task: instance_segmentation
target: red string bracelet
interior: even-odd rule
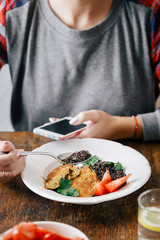
[[[131,116],[134,118],[135,122],[135,131],[133,137],[133,138],[137,138],[136,137],[138,130],[139,126],[136,116]]]

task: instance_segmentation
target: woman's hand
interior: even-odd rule
[[[16,147],[10,142],[6,141],[0,141],[0,182],[8,182],[18,175],[22,172],[25,166],[25,157],[23,156],[19,156],[19,152],[24,150],[19,150],[14,148]]]
[[[92,110],[88,111],[85,111],[80,113],[73,118],[70,122],[70,123],[74,125],[78,125],[84,122],[88,122],[86,130],[83,131],[78,135],[75,137],[82,138],[87,138],[85,137],[94,138],[99,138],[112,140],[128,138],[132,138],[134,137],[135,129],[135,121],[133,117],[126,117],[112,116],[102,111],[96,110]],[[137,134],[136,138],[141,138],[142,136],[142,125],[141,121],[139,117],[137,117],[137,120],[139,124],[139,132],[137,132]]]

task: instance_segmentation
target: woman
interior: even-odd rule
[[[1,4],[1,36],[0,41],[1,45],[0,54],[1,59],[0,64],[9,63],[13,84],[13,91],[11,117],[15,130],[31,130],[47,121],[48,117],[52,114],[56,117],[75,116],[70,124],[79,124],[89,119],[88,129],[84,131],[77,137],[93,137],[109,139],[136,138],[146,140],[160,140],[160,111],[155,109],[156,90],[158,86],[157,78],[160,78],[160,59],[159,38],[160,34],[158,30],[159,25],[160,7],[156,1],[145,1],[147,7],[138,1],[116,0],[102,0],[100,4],[98,0],[60,0],[38,1],[34,0],[14,1],[8,4],[3,0]],[[7,166],[11,164],[6,164],[2,169],[1,179],[6,180],[13,170],[8,170]],[[14,165],[19,173],[22,169],[17,167],[24,161],[24,157],[19,157]],[[0,157],[0,163],[4,156]],[[12,148],[9,142],[11,153]]]

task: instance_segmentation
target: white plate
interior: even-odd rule
[[[117,191],[112,193],[101,196],[89,197],[74,197],[64,196],[52,190],[46,189],[44,187],[44,180],[51,171],[56,167],[60,165],[57,161],[52,158],[48,156],[27,156],[26,166],[24,170],[21,175],[23,181],[28,188],[37,194],[45,198],[61,202],[88,205],[92,204],[96,204],[120,198],[132,193],[143,186],[148,180],[151,174],[151,169],[149,163],[145,157],[141,154],[135,150],[129,147],[113,141],[98,139],[91,138],[81,139],[77,138],[63,141],[56,141],[43,145],[39,148],[35,149],[37,151],[42,151],[51,152],[57,155],[64,152],[73,152],[83,150],[88,150],[92,155],[96,155],[103,160],[117,162],[119,161],[123,166],[126,174],[131,173],[132,175],[128,180],[126,185]]]
[[[70,225],[58,222],[44,221],[40,222],[34,222],[37,226],[45,228],[48,230],[49,230],[53,231],[62,236],[68,238],[72,238],[76,236],[84,239],[85,240],[89,240],[88,238],[83,232],[76,228]]]
[[[76,228],[70,225],[58,222],[46,221],[39,221],[37,222],[33,222],[39,227],[40,227],[44,228],[48,230],[50,230],[64,237],[68,238],[72,238],[76,236],[84,239],[85,240],[89,240],[88,238],[83,232]],[[11,231],[11,229],[10,229],[5,232],[6,233],[7,233]]]

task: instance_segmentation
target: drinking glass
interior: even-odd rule
[[[158,189],[153,189],[143,192],[138,198],[138,240],[160,240],[160,189],[156,188]]]

